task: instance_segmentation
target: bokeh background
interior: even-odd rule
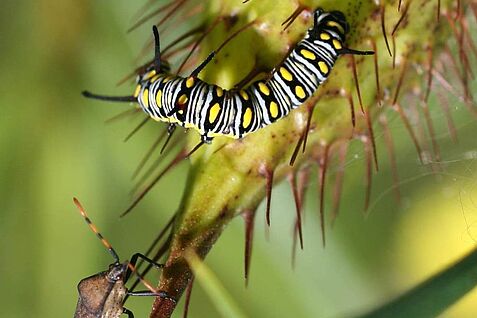
[[[116,83],[148,57],[136,58],[151,34],[149,23],[131,33],[126,33],[142,3],[127,1],[55,1],[51,0],[23,1],[1,0],[0,12],[0,317],[72,317],[77,299],[76,285],[80,279],[104,269],[111,261],[110,256],[86,226],[72,203],[72,196],[78,197],[100,229],[124,260],[136,251],[144,251],[175,210],[181,197],[188,166],[186,161],[160,182],[132,214],[120,220],[117,215],[131,202],[132,172],[146,150],[164,127],[159,124],[149,124],[127,143],[122,140],[143,119],[140,115],[105,125],[105,120],[127,109],[127,105],[102,103],[84,99],[79,93],[86,88],[99,92],[128,95],[133,87],[129,83],[117,88]],[[476,144],[477,124],[464,106],[451,97],[451,112],[457,128],[458,143],[452,143],[438,98],[433,94],[431,108],[442,156],[442,171],[432,175],[430,168],[419,164],[416,153],[404,126],[396,114],[388,113],[395,141],[402,199],[400,205],[394,200],[391,174],[381,130],[375,125],[381,169],[373,180],[372,204],[367,216],[363,214],[365,162],[362,147],[358,142],[352,144],[347,166],[340,214],[333,228],[327,223],[327,247],[322,247],[318,222],[316,181],[311,183],[306,202],[305,249],[298,252],[294,269],[291,264],[292,236],[294,205],[290,188],[285,182],[274,189],[272,204],[272,224],[267,238],[264,222],[264,206],[258,212],[249,287],[245,287],[243,273],[244,227],[241,217],[234,220],[205,261],[218,277],[239,307],[250,317],[340,317],[365,312],[392,298],[448,265],[474,247],[477,234]],[[193,291],[189,317],[220,317],[200,285],[196,284]],[[477,296],[470,294],[448,310],[444,317],[472,317],[477,310]],[[146,317],[152,300],[133,298],[126,304],[139,317]],[[164,35],[164,42],[172,41],[177,30],[175,26]],[[423,123],[416,122],[415,129],[424,131]],[[181,317],[182,301],[175,317]],[[330,181],[336,172],[332,167],[329,174]],[[329,211],[331,199],[325,203]]]

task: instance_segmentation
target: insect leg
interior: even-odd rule
[[[127,314],[129,318],[134,318],[134,314],[128,309],[123,307],[123,314]]]
[[[140,258],[157,268],[160,269],[161,269],[165,266],[163,264],[159,264],[154,261],[146,256],[140,253],[136,253],[131,257],[130,264],[134,269],[136,266],[136,265],[138,258]],[[127,281],[130,276],[132,273],[132,271],[130,267],[129,266],[124,280]]]

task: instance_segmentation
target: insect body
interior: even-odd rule
[[[258,80],[243,90],[226,90],[203,81],[197,77],[200,72],[215,55],[215,51],[187,77],[172,76],[161,69],[159,38],[157,28],[153,27],[155,37],[156,51],[154,66],[138,77],[137,85],[133,95],[124,97],[109,97],[83,92],[85,96],[98,99],[118,101],[137,101],[143,111],[153,119],[197,130],[201,135],[203,142],[209,142],[216,136],[225,136],[237,139],[267,126],[288,115],[290,111],[304,103],[328,77],[338,57],[343,54],[369,55],[374,52],[352,50],[344,46],[345,38],[349,30],[349,26],[342,12],[336,11],[326,12],[320,8],[314,11],[314,26],[308,30],[304,39],[297,44],[281,65],[275,68],[271,73],[268,80]]]
[[[86,278],[82,279],[78,285],[79,296],[75,313],[73,318],[118,318],[123,314],[127,314],[129,318],[134,317],[133,313],[122,306],[127,295],[140,296],[158,296],[170,298],[164,292],[153,292],[149,290],[145,291],[133,292],[128,291],[125,284],[134,270],[138,258],[142,258],[153,265],[158,268],[164,267],[141,254],[137,253],[132,256],[131,261],[126,261],[120,264],[118,255],[109,243],[98,231],[89,218],[79,202],[75,197],[74,201],[86,221],[112,255],[115,261],[110,265],[108,270],[98,273]]]

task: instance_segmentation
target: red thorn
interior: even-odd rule
[[[304,134],[301,134],[299,140],[298,140],[294,150],[290,159],[289,165],[293,167],[296,160],[298,154],[304,139]]]
[[[288,176],[289,181],[292,188],[293,195],[295,203],[296,213],[296,219],[298,230],[298,234],[300,243],[300,247],[303,251],[303,237],[302,230],[301,209],[301,205],[300,198],[298,193],[295,174],[292,171]]]
[[[392,55],[387,37],[386,29],[385,24],[385,7],[382,3],[381,5],[381,11],[380,9],[381,17],[381,26],[382,32],[386,46],[387,49],[390,56],[392,56]]]
[[[187,62],[189,60],[193,53],[204,39],[217,25],[221,20],[218,16],[212,23],[209,28],[203,32],[201,36],[196,40],[186,56],[183,60],[178,69],[177,70],[176,74],[179,74],[182,70]]]
[[[288,29],[298,16],[305,10],[307,10],[307,7],[302,5],[299,5],[295,11],[280,25],[284,26],[285,24],[284,30],[283,28],[284,31]]]
[[[140,110],[139,108],[132,108],[134,109],[129,109],[125,111],[123,111],[116,115],[106,120],[105,119],[105,123],[109,124],[119,120],[125,118],[129,117],[133,115],[139,114]]]
[[[194,280],[194,276],[192,276],[187,287],[186,291],[184,307],[183,318],[187,318],[188,316],[189,307],[190,305],[191,295],[193,287]]]
[[[424,163],[422,155],[422,150],[419,144],[416,136],[407,117],[406,116],[401,106],[397,103],[393,105],[396,111],[397,111],[407,130],[413,142],[418,153],[419,159],[422,165]]]
[[[459,70],[458,62],[452,54],[450,49],[446,44],[446,52],[451,59],[453,68],[461,82],[464,90],[464,98],[467,100],[471,99],[468,84],[468,73],[473,77],[468,59],[463,44],[464,35],[464,31],[459,32],[453,20],[447,13],[446,17],[452,30],[458,44],[459,58],[460,63],[462,67],[462,70]]]
[[[167,172],[175,166],[182,160],[186,157],[185,155],[185,151],[181,150],[178,154],[150,183],[137,197],[132,203],[119,217],[123,217],[131,211],[154,186]]]
[[[245,249],[244,253],[245,253],[244,257],[245,265],[244,263],[245,277],[245,281],[247,287],[248,283],[249,274],[251,259],[253,244],[253,234],[255,214],[255,210],[247,210],[242,214],[245,221]]]
[[[172,229],[172,225],[175,219],[175,213],[170,219],[166,225],[161,231],[157,237],[153,241],[144,255],[149,256],[153,249],[154,249],[164,236],[168,229]],[[165,252],[167,250],[171,240],[171,235],[172,231],[169,231],[169,236],[152,259],[152,260],[157,261]],[[145,276],[153,266],[149,263],[145,270],[140,273],[138,277],[145,277]],[[140,282],[140,278],[136,278],[134,282],[128,290],[133,291]],[[144,262],[144,260],[140,259],[136,267],[139,274],[139,269]]]
[[[394,36],[397,30],[407,14],[407,13],[409,6],[410,2],[408,2],[405,6],[400,18],[394,27],[391,33],[392,36]]]
[[[163,55],[167,52],[172,48],[177,45],[181,42],[190,37],[198,33],[203,30],[204,26],[205,25],[199,25],[199,26],[189,30],[178,37],[172,42],[168,45],[161,49],[161,55]],[[192,43],[193,42],[189,41],[187,46],[191,45]]]
[[[126,142],[138,132],[150,119],[150,117],[148,116],[142,120],[128,135],[124,138],[123,142]]]
[[[446,96],[441,91],[437,90],[437,92],[441,106],[444,112],[445,118],[446,116],[447,124],[448,128],[451,139],[454,143],[458,143],[458,139],[456,130],[452,117],[450,110],[449,103]]]
[[[464,45],[464,38],[465,34],[464,27],[461,20],[459,18],[461,30],[459,31],[453,19],[446,14],[447,19],[455,37],[458,44],[459,59],[462,69],[460,74],[458,63],[453,56],[448,46],[446,46],[446,52],[452,57],[452,61],[456,71],[457,75],[460,79],[462,83],[464,90],[464,95],[466,99],[471,99],[470,91],[468,85],[468,74],[473,78],[474,77],[470,63],[468,59]]]
[[[365,194],[364,211],[366,213],[369,207],[370,197],[371,199],[372,177],[372,151],[370,146],[369,137],[363,135],[362,140],[364,148],[364,152],[366,157],[365,165],[366,167],[365,182],[366,190]]]
[[[437,142],[435,137],[435,133],[433,125],[431,116],[429,110],[429,106],[427,102],[423,101],[422,100],[421,105],[426,122],[429,134],[431,140],[432,146],[436,161],[440,161],[440,153],[439,146]]]
[[[455,19],[457,19],[462,15],[462,11],[461,13],[462,9],[461,2],[460,0],[457,0],[456,12]]]
[[[468,23],[464,16],[461,19],[463,28],[463,32],[465,32],[465,34],[467,41],[466,41],[474,55],[477,57],[477,49],[470,33],[468,27]]]
[[[390,130],[387,121],[385,114],[381,114],[379,121],[382,127],[386,146],[388,154],[391,167],[393,181],[393,185],[396,201],[400,204],[400,198],[399,181],[399,177],[397,169],[396,159],[395,155],[394,144]]]
[[[346,92],[346,94],[348,101],[350,109],[350,113],[352,126],[354,129],[356,125],[356,119],[354,106],[354,102],[352,97],[350,93]]]
[[[309,183],[310,175],[311,174],[310,170],[310,166],[305,166],[305,167],[299,170],[297,174],[297,188],[299,199],[301,203],[302,207],[304,203],[305,202],[306,196],[307,191],[306,190]],[[303,220],[305,220],[305,215],[303,215]]]
[[[291,258],[292,256],[291,262],[292,260],[292,269],[296,268],[295,267],[296,261],[297,240],[297,238],[299,231],[299,224],[298,220],[295,220],[295,223],[293,229],[293,234],[292,249],[292,253]]]
[[[316,104],[317,103],[313,103],[312,105],[308,107],[308,114],[306,127],[303,135],[304,135],[303,145],[302,152],[303,153],[305,152],[308,138],[309,133],[313,114]]]
[[[444,89],[456,97],[460,102],[465,103],[465,98],[459,94],[451,84],[446,80],[442,74],[437,71],[433,69],[432,71],[433,75],[435,78]]]
[[[334,188],[333,193],[333,209],[331,215],[331,221],[332,227],[338,215],[341,198],[342,187],[344,178],[346,160],[346,156],[348,148],[348,142],[346,141],[340,146],[338,158],[338,163],[337,168]]]
[[[132,196],[133,195],[138,192],[141,187],[142,186],[143,186],[147,179],[154,173],[156,169],[164,160],[164,158],[168,155],[160,153],[159,155],[150,166],[136,182],[130,192]],[[168,149],[174,149],[174,148],[179,142],[180,141],[176,139],[173,143],[171,147]]]
[[[432,75],[433,65],[433,50],[432,46],[429,46],[428,51],[428,65],[427,80],[426,89],[423,100],[427,103],[430,93],[432,85],[432,81],[433,77]]]
[[[437,22],[441,21],[440,20],[441,3],[441,0],[437,0]]]
[[[271,201],[273,184],[273,180],[274,172],[273,170],[266,167],[265,165],[261,165],[259,168],[259,174],[266,178],[266,222],[269,227],[270,225],[270,219]]]
[[[132,175],[132,179],[135,179],[152,155],[154,151],[159,145],[162,140],[165,136],[167,132],[167,131],[165,128],[162,132],[151,146],[143,157],[134,171]]]
[[[172,5],[177,2],[173,0],[168,3],[160,7],[154,11],[141,18],[141,16],[137,17],[139,20],[134,24],[130,27],[131,28],[127,31],[130,32],[144,23],[156,15],[158,15],[172,6]],[[148,6],[152,5],[151,1],[148,1],[147,5],[143,6],[142,10],[144,10],[148,9]],[[138,13],[135,14],[138,15]]]
[[[396,41],[394,36],[392,36],[392,49],[393,53],[392,62],[392,68],[395,69],[396,63]]]
[[[360,107],[363,114],[364,114],[364,111],[362,99],[360,89],[357,71],[356,64],[355,60],[354,55],[349,55],[351,60],[352,71],[358,97]]]
[[[325,229],[325,222],[324,199],[325,189],[326,175],[328,164],[328,160],[329,154],[330,144],[326,144],[324,148],[323,156],[319,163],[320,167],[319,184],[319,198],[320,202],[319,207],[320,222],[321,226],[322,240],[323,246],[324,248],[326,244]]]
[[[371,141],[373,157],[376,171],[378,171],[379,170],[377,154],[375,138],[373,129],[372,124],[371,113],[370,115],[369,108],[365,113],[366,122],[367,122],[368,133]]]
[[[376,83],[377,99],[378,104],[381,105],[382,103],[382,95],[380,85],[379,74],[378,55],[376,43],[374,39],[371,40],[372,48],[375,53],[373,57],[374,61],[374,66]]]
[[[164,5],[164,6],[159,8],[138,21],[131,27],[127,30],[128,33],[134,30],[141,25],[154,16],[161,13],[163,11],[168,9],[172,4],[176,4],[170,11],[166,13],[162,19],[156,25],[158,28],[165,22],[174,14],[178,11],[177,10],[188,0],[181,0],[177,1],[172,1],[168,4]]]
[[[229,42],[239,34],[247,29],[256,23],[256,20],[252,20],[252,21],[244,25],[238,29],[234,32],[229,35],[226,39],[215,51],[217,53],[224,47],[226,46],[228,42]]]
[[[403,80],[407,71],[407,59],[404,59],[400,76],[398,82],[393,100],[392,105],[394,105],[397,103],[401,87],[402,86]]]

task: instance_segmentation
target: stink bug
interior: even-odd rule
[[[164,266],[157,263],[140,253],[136,253],[131,257],[131,261],[125,261],[121,263],[116,252],[108,241],[104,238],[91,221],[80,203],[76,198],[72,199],[90,228],[98,237],[114,258],[114,262],[109,265],[109,269],[90,276],[81,280],[77,286],[79,295],[74,318],[118,318],[123,314],[127,314],[129,318],[135,317],[132,312],[123,306],[126,296],[157,296],[169,298],[164,292],[158,292],[138,275],[139,278],[149,290],[136,292],[128,291],[125,285],[127,281],[133,272],[137,274],[135,265],[139,257],[160,269]]]

